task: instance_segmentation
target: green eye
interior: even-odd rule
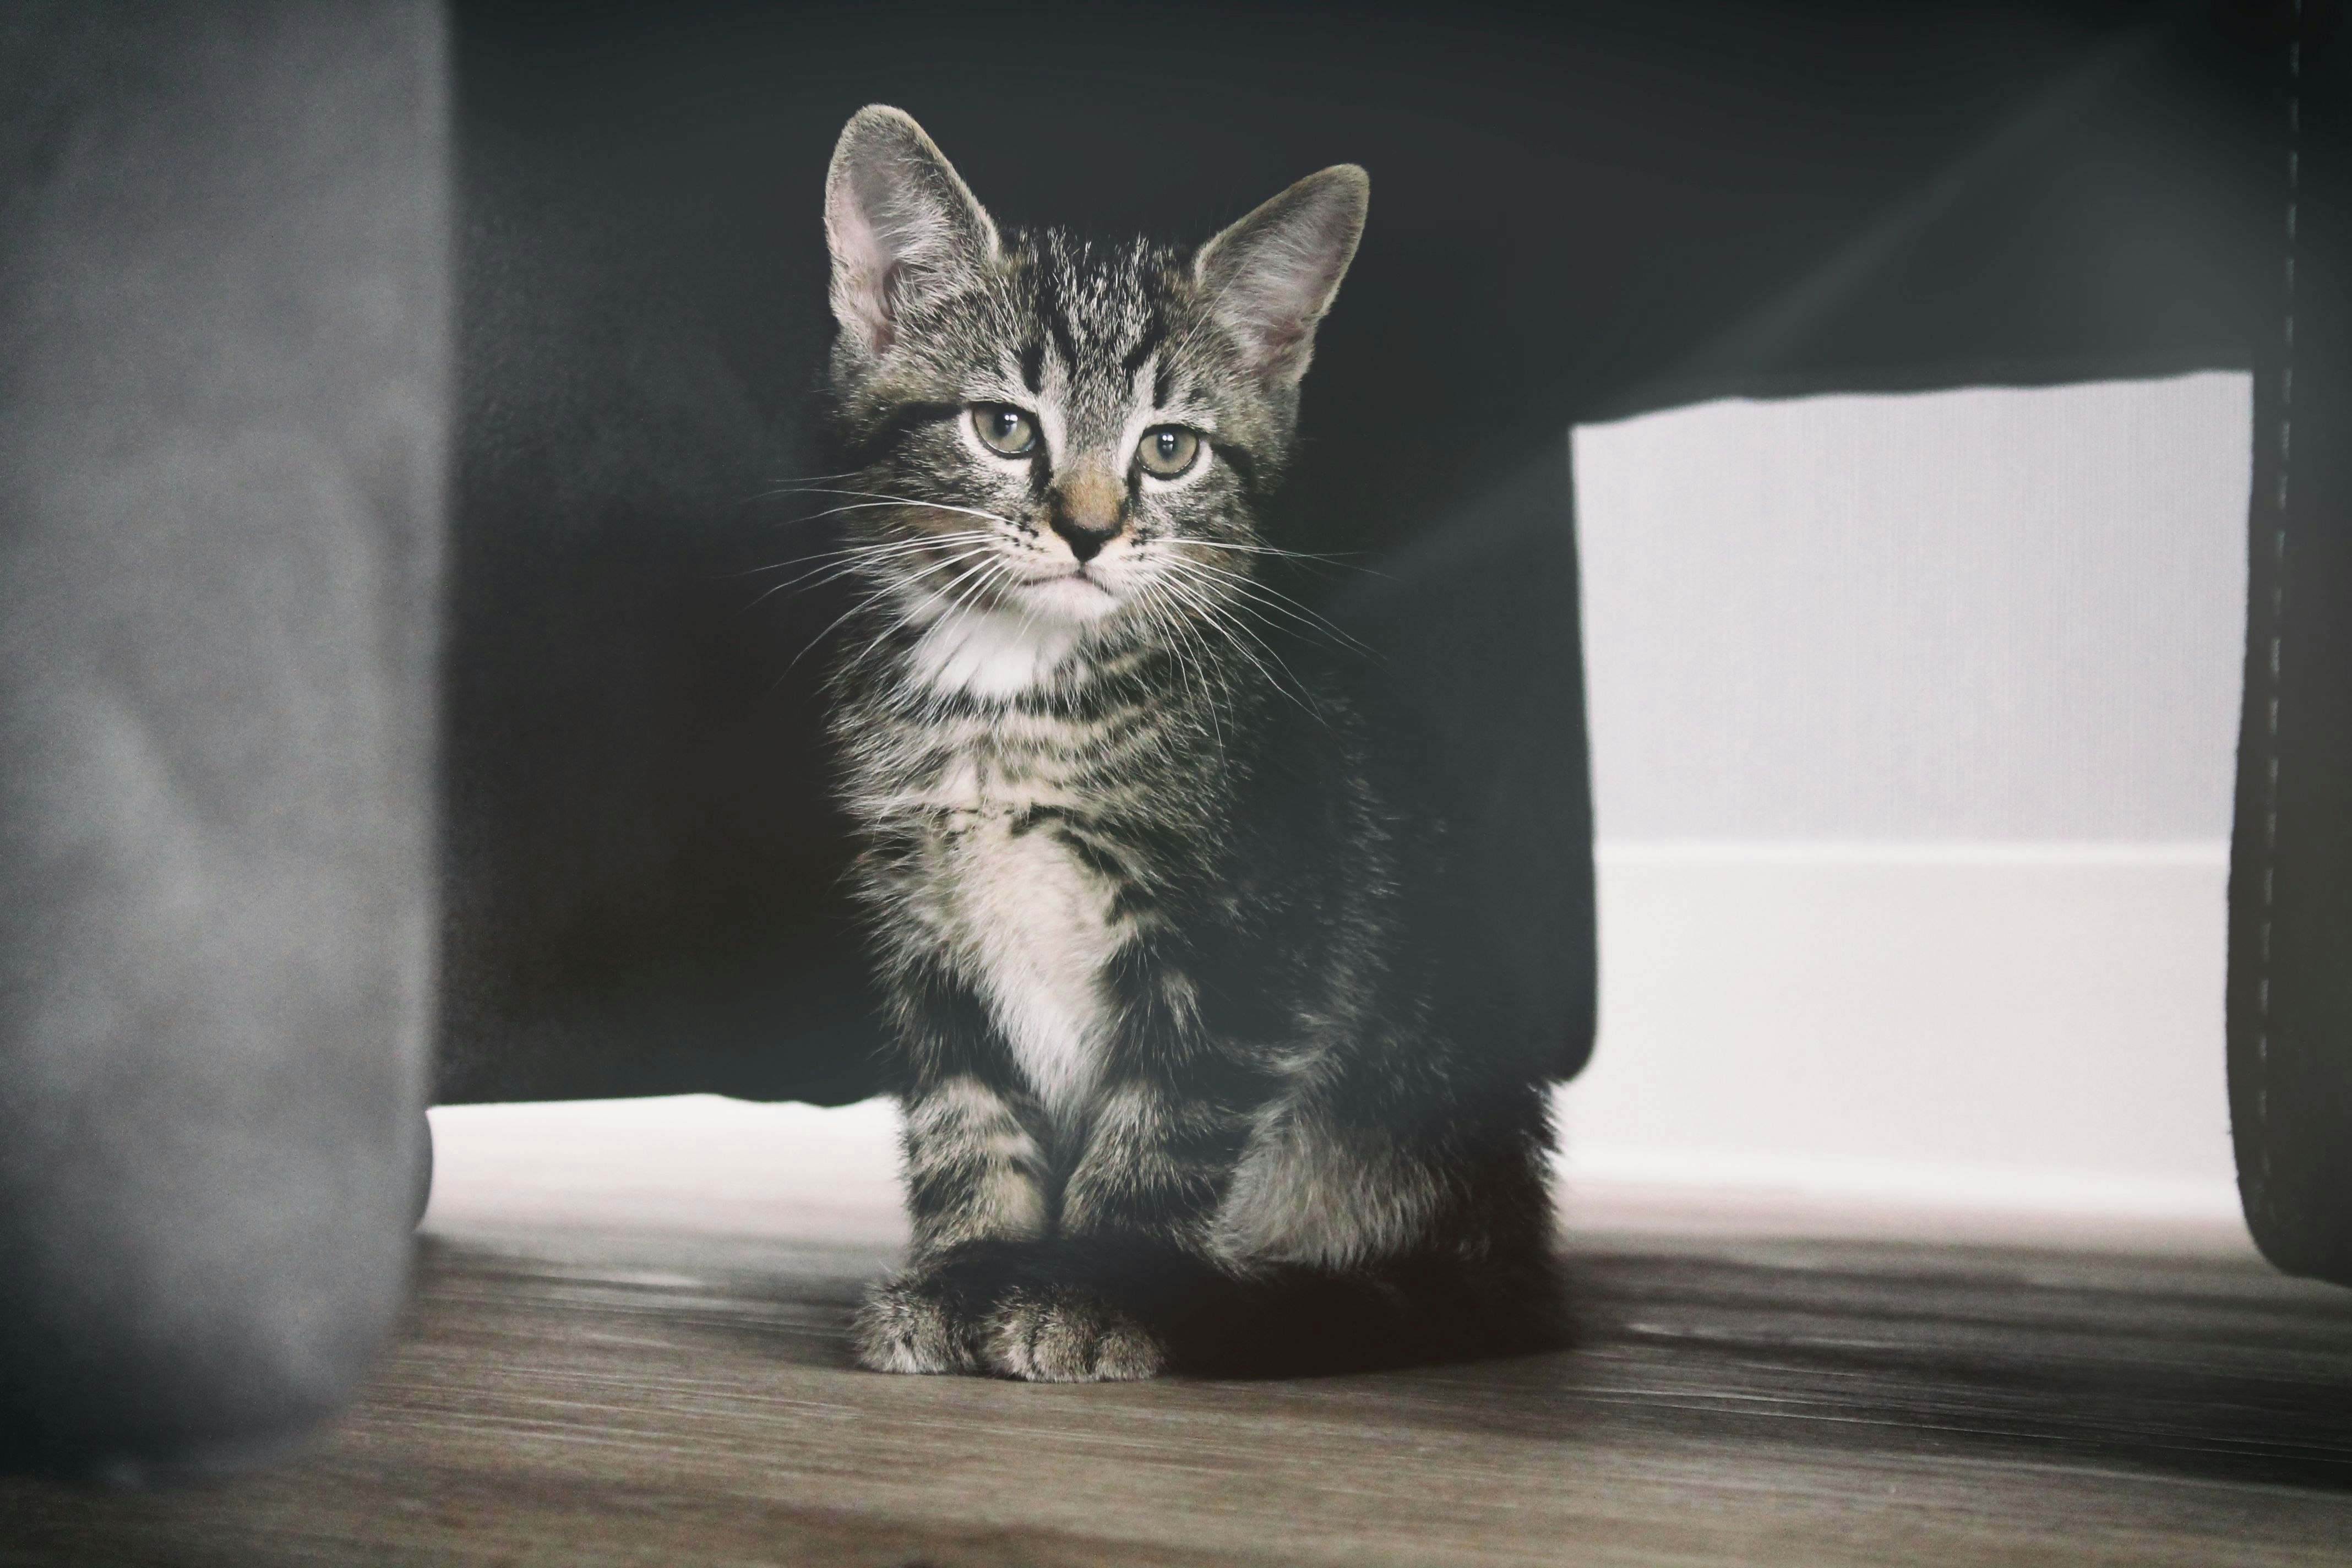
[[[1189,470],[1196,459],[1200,447],[1199,437],[1193,431],[1179,426],[1166,426],[1155,427],[1145,432],[1139,444],[1138,459],[1146,472],[1160,478],[1174,478]]]
[[[1017,408],[1002,405],[982,405],[973,407],[971,416],[973,426],[981,440],[994,452],[1009,457],[1025,456],[1034,450],[1037,438],[1036,425],[1032,416]]]

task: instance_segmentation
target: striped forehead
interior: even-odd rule
[[[1034,335],[1018,350],[1018,372],[1024,385],[1035,395],[1054,392],[1066,419],[1076,427],[1116,428],[1139,402],[1157,405],[1170,395],[1165,315],[1150,257],[1141,247],[1113,249],[1054,235],[1042,244],[1035,268]]]

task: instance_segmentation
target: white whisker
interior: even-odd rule
[[[803,658],[844,624],[901,590],[906,584],[893,582],[883,584],[830,623],[796,654],[786,668],[786,675]],[[917,578],[933,572],[954,567],[989,552],[982,546],[974,546],[916,571],[913,574]],[[871,643],[847,661],[845,667],[853,667],[899,626],[904,623],[904,618],[889,626]],[[960,575],[953,582],[962,582],[963,576]]]
[[[959,513],[985,519],[1018,530],[1022,525],[997,513],[967,506],[892,495],[885,492],[832,488],[814,487],[799,490],[795,493],[860,498],[877,506],[902,506]],[[856,507],[843,507],[839,510],[864,510]],[[788,493],[780,490],[769,494]]]
[[[929,550],[950,545],[970,546],[973,542],[996,539],[993,530],[928,536],[885,546],[856,546],[760,569],[740,575],[799,566],[809,568],[796,576],[769,586],[752,602],[753,607],[778,593],[799,586],[812,589],[852,574]]]
[[[1248,661],[1266,682],[1328,728],[1328,721],[1306,695],[1306,687],[1270,645],[1233,615],[1231,604],[1219,604],[1213,597],[1213,584],[1187,578],[1172,570],[1161,578],[1171,595],[1193,610],[1200,624],[1223,632],[1232,648]],[[1252,648],[1265,652],[1290,680],[1286,684],[1274,673]]]
[[[1195,560],[1186,560],[1183,569],[1210,574],[1233,584],[1238,592],[1255,596],[1272,609],[1305,628],[1333,639],[1352,651],[1370,657],[1372,650],[1348,632],[1317,612],[1253,577]]]

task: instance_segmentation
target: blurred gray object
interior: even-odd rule
[[[287,1442],[345,1402],[390,1325],[404,1276],[433,1000],[435,681],[451,354],[446,25],[425,0],[247,0],[181,6],[76,0],[0,7],[0,1461],[130,1479],[224,1466]]]

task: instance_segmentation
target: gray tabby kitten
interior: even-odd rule
[[[851,563],[868,591],[836,682],[845,802],[864,837],[856,878],[889,1004],[915,1245],[908,1268],[873,1290],[856,1323],[859,1358],[873,1369],[1071,1380],[1143,1378],[1166,1370],[1277,1372],[1507,1351],[1546,1342],[1553,1323],[1543,1043],[1501,1038],[1474,919],[1449,881],[1443,828],[1384,781],[1381,726],[1272,636],[1288,605],[1259,583],[1258,510],[1288,459],[1314,334],[1356,250],[1369,200],[1365,172],[1342,164],[1300,181],[1195,251],[1001,231],[911,118],[877,105],[849,121],[832,161],[825,204],[839,336],[831,365]]]

